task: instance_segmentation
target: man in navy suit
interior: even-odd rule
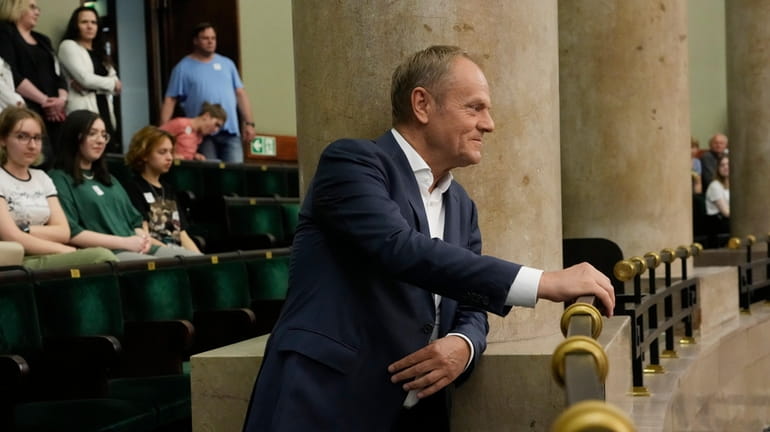
[[[293,245],[289,289],[284,307],[270,338],[245,423],[245,431],[361,431],[448,430],[452,386],[467,378],[485,348],[488,328],[486,311],[505,316],[513,305],[533,307],[539,297],[559,302],[585,294],[595,294],[611,312],[615,299],[610,281],[587,263],[559,271],[545,272],[480,254],[481,242],[475,205],[460,185],[452,180],[451,169],[480,162],[483,136],[494,130],[488,84],[480,68],[458,47],[434,46],[414,54],[394,71],[391,91],[394,128],[374,141],[345,139],[330,144],[322,153],[316,173],[303,204]]]

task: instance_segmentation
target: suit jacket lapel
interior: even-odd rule
[[[406,157],[390,131],[389,131],[377,139],[378,144],[389,150],[394,162],[398,168],[398,172],[403,174],[401,179],[405,187],[403,189],[410,205],[413,217],[412,221],[415,229],[424,234],[429,236],[430,234],[427,218],[417,182],[415,178],[414,173]]]
[[[460,240],[460,225],[459,227],[460,218],[458,210],[458,199],[451,185],[443,197],[443,199],[445,214],[445,223],[443,237],[444,241],[453,244],[458,244]]]

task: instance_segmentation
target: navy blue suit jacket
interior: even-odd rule
[[[481,255],[481,241],[475,205],[460,185],[454,182],[444,195],[445,215],[444,241],[430,238],[424,207],[412,169],[390,131],[376,140],[339,140],[324,150],[315,176],[303,204],[294,241],[286,303],[269,340],[247,418],[246,431],[389,431],[407,395],[400,385],[391,383],[387,365],[427,345],[436,318],[431,292],[442,295],[439,337],[454,331],[468,336],[475,346],[474,364],[485,348],[488,325],[485,310],[504,316],[511,308],[503,304],[520,265]],[[458,380],[465,379],[473,365]]]

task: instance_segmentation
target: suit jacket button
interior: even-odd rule
[[[434,325],[432,324],[426,324],[422,327],[422,331],[426,334],[431,334],[433,330]]]

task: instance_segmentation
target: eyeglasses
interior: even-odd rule
[[[32,4],[29,6],[30,10],[37,11],[41,11],[41,9],[38,5],[34,4]]]
[[[89,139],[94,140],[100,137],[104,139],[105,143],[109,142],[111,138],[110,134],[106,132],[101,132],[97,130],[92,130],[87,133],[86,137]]]
[[[22,132],[15,134],[16,140],[23,144],[27,145],[34,140],[38,144],[42,143],[44,136],[40,135],[32,135]]]

